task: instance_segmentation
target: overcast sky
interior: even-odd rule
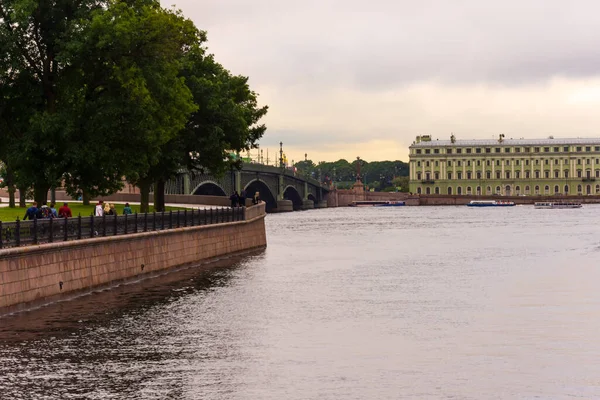
[[[580,137],[600,137],[600,0],[501,0],[368,0],[163,0],[163,6],[175,5],[200,28],[208,32],[208,48],[224,66],[234,73],[249,76],[251,87],[260,94],[260,101],[271,108],[265,121],[269,129],[260,143],[265,159],[267,147],[271,159],[281,140],[289,159],[301,160],[306,152],[313,161],[362,158],[368,161],[408,159],[408,147],[418,134],[429,134],[438,139],[448,139],[453,131],[458,139],[492,138],[503,132],[507,138]]]

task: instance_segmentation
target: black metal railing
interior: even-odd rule
[[[131,234],[152,231],[156,231],[195,226],[225,223],[245,220],[245,208],[241,207],[229,208],[191,209],[153,213],[122,215],[105,215],[101,217],[90,216],[86,217],[39,219],[10,222],[0,222],[0,249],[89,238]]]

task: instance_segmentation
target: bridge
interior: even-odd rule
[[[267,212],[283,212],[327,207],[327,198],[330,188],[317,180],[310,177],[301,176],[290,169],[260,164],[245,163],[240,171],[234,169],[220,177],[215,176],[208,173],[192,172],[185,170],[180,171],[176,178],[167,182],[165,186],[165,194],[187,194],[230,197],[232,192],[245,190],[250,199],[257,191],[265,203]]]

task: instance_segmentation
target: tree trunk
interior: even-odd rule
[[[165,211],[165,183],[164,179],[160,179],[155,182],[154,199],[154,207],[155,211],[160,212]]]
[[[16,189],[14,183],[14,178],[12,170],[8,165],[6,170],[7,174],[6,180],[7,188],[9,196],[9,208],[15,208],[15,193]]]
[[[143,180],[139,182],[140,194],[140,211],[141,213],[145,213],[149,212],[150,187],[150,182],[145,180]]]
[[[26,187],[23,186],[19,187],[19,207],[26,207],[26,199],[27,187]]]
[[[82,197],[83,205],[89,206],[90,204],[90,197],[88,191],[87,191],[84,189],[82,189]]]
[[[56,189],[55,187],[51,187],[50,191],[51,195],[51,203],[56,204]]]
[[[44,202],[47,202],[48,190],[50,189],[50,185],[49,185],[45,183],[36,183],[34,186],[34,200],[38,203],[38,207],[44,204]]]

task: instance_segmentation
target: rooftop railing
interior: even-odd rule
[[[78,240],[88,238],[103,237],[132,234],[141,232],[158,231],[186,227],[218,224],[245,220],[246,207],[237,207],[235,208],[214,208],[198,210],[190,209],[166,212],[123,215],[112,215],[66,218],[39,219],[10,222],[0,222],[0,249],[48,243]]]

